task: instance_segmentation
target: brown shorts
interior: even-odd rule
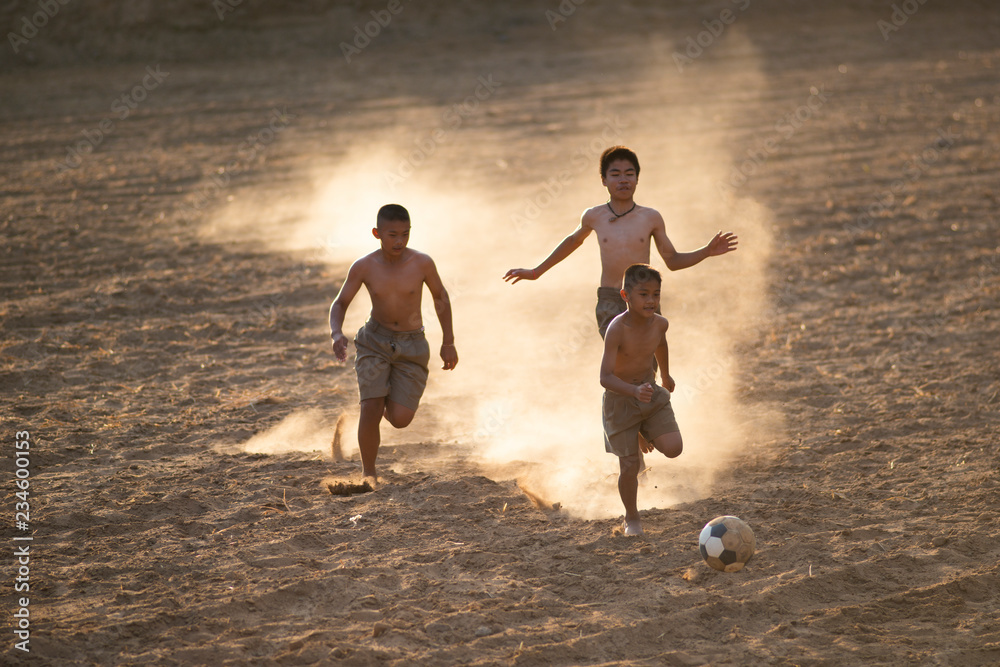
[[[608,327],[611,321],[618,315],[626,311],[627,307],[625,302],[622,298],[619,289],[611,287],[599,287],[597,293],[598,299],[595,311],[596,315],[599,333],[604,338]]]
[[[648,443],[665,433],[680,432],[670,402],[670,393],[662,386],[654,385],[654,393],[649,403],[642,403],[636,399],[616,392],[606,391],[603,400],[603,420],[606,451],[621,457],[639,454],[638,436],[640,432]]]
[[[357,350],[355,365],[358,380],[360,400],[385,397],[394,402],[415,411],[418,407],[428,379],[429,346],[422,329],[397,333],[370,318],[358,332],[354,342]]]

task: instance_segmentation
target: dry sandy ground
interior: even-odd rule
[[[992,3],[900,3],[915,11],[893,17],[892,3],[846,3],[825,11],[791,0],[747,3],[584,3],[558,22],[558,3],[458,3],[446,10],[409,5],[349,64],[337,46],[387,4],[290,3],[285,13],[251,1],[219,20],[208,2],[135,3],[132,13],[67,5],[16,59],[6,44],[0,85],[2,349],[4,627],[16,627],[15,548],[30,547],[30,655],[18,650],[12,628],[4,632],[3,664],[72,665],[495,665],[994,665],[1000,663],[1000,490],[997,434],[1000,403],[1000,173],[1000,14]],[[675,212],[667,231],[686,249],[705,235],[684,232],[683,220],[728,211],[741,240],[740,268],[756,257],[762,283],[754,298],[722,282],[717,302],[672,295],[664,312],[702,310],[729,324],[733,412],[782,417],[734,435],[723,465],[697,485],[674,476],[675,501],[654,507],[643,488],[645,539],[622,538],[613,514],[591,519],[564,496],[533,503],[517,483],[567,464],[545,456],[486,466],[476,452],[476,423],[459,436],[444,418],[469,406],[430,388],[421,427],[386,444],[380,458],[386,481],[374,494],[332,497],[323,482],[357,475],[357,449],[250,453],[242,444],[307,409],[325,426],[356,408],[353,372],[330,355],[324,314],[348,266],[314,250],[278,251],[271,242],[296,226],[296,204],[317,198],[313,173],[364,163],[365,141],[410,152],[491,74],[502,86],[448,135],[426,170],[443,202],[456,191],[479,193],[491,227],[504,228],[576,148],[596,139],[616,117],[628,129],[615,136],[650,158],[649,176],[714,194],[697,202],[644,185],[645,203]],[[572,227],[572,212],[602,197],[591,161],[535,223],[540,234],[522,242],[485,229],[478,205],[441,214],[464,219],[459,235],[482,236],[473,256],[496,283],[508,265],[490,260],[490,243],[533,261]],[[718,514],[737,514],[755,529],[759,551],[742,573],[719,574],[701,563],[695,544],[702,524]],[[15,528],[15,434],[30,432],[30,529]],[[501,319],[459,322],[464,365],[509,374],[521,357],[483,354],[466,342]],[[728,9],[733,21],[681,70],[674,56]],[[365,172],[333,206],[344,218],[367,221]],[[594,431],[581,446],[602,466],[582,490],[607,493],[612,468]],[[115,128],[73,168],[61,169],[69,150],[109,119]],[[561,270],[583,266],[569,300],[589,303],[596,279],[592,255]],[[685,286],[726,272],[720,260],[666,278]],[[570,382],[556,371],[529,385],[540,401]],[[142,101],[122,120],[111,105],[146,79]],[[6,29],[35,5],[17,1],[2,10]],[[542,281],[517,294],[544,301],[557,283]],[[678,364],[694,354],[676,317]],[[741,212],[754,207],[768,224],[741,228]],[[248,134],[264,138],[253,155],[240,149]],[[709,447],[705,438],[688,437],[689,457]],[[545,453],[549,435],[524,444]]]

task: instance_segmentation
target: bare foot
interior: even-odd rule
[[[640,536],[644,535],[640,520],[637,518],[631,520],[626,518],[623,522],[623,534],[626,536]]]

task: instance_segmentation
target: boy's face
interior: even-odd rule
[[[390,257],[399,257],[406,248],[409,239],[410,229],[410,223],[406,221],[391,220],[381,222],[379,226],[373,229],[373,235],[379,240],[383,253]]]
[[[629,198],[634,195],[638,178],[635,167],[630,160],[618,159],[609,163],[602,182],[612,197]]]
[[[621,290],[622,297],[626,302],[628,306],[628,310],[645,317],[651,317],[655,314],[660,302],[660,295],[661,287],[660,283],[654,280],[640,282],[635,285],[629,290]]]

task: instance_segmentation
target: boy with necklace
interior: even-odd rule
[[[651,208],[637,205],[634,199],[640,169],[637,154],[623,146],[613,146],[603,152],[600,161],[602,184],[608,189],[609,201],[590,208],[583,212],[579,226],[557,246],[546,259],[533,269],[510,269],[503,278],[513,284],[523,280],[536,280],[582,245],[590,233],[596,233],[600,249],[602,269],[596,313],[599,332],[603,337],[611,319],[625,311],[626,306],[619,293],[621,277],[627,267],[633,264],[650,262],[651,238],[667,268],[674,271],[690,267],[706,259],[735,251],[739,239],[731,232],[719,232],[704,247],[688,252],[678,252],[666,235],[664,219],[659,212]]]
[[[602,271],[597,296],[596,317],[599,332],[603,339],[610,321],[627,309],[620,292],[621,277],[629,266],[639,263],[648,264],[651,250],[651,238],[668,269],[675,271],[693,266],[708,258],[723,255],[736,249],[738,238],[732,232],[718,233],[704,247],[688,252],[678,252],[667,236],[663,216],[653,208],[638,206],[634,199],[640,169],[637,155],[625,146],[613,146],[603,151],[600,161],[602,184],[608,189],[609,201],[584,210],[578,227],[557,246],[546,259],[533,269],[510,269],[503,278],[513,284],[523,280],[535,280],[578,249],[592,232],[596,234],[600,249]],[[651,446],[642,439],[640,445],[643,452],[652,452]]]

